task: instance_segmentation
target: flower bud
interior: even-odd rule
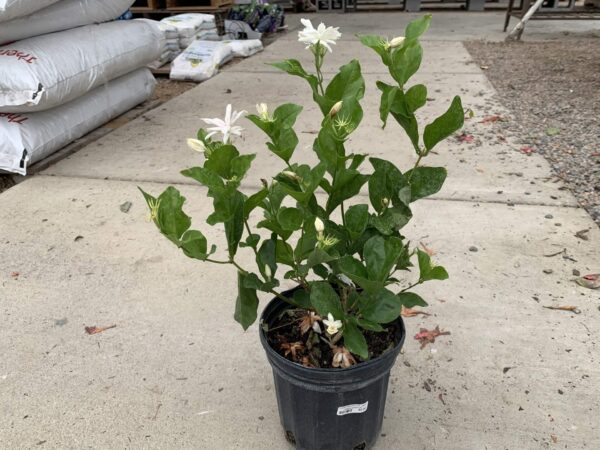
[[[195,151],[200,152],[202,153],[206,151],[206,146],[201,140],[190,138],[188,140],[187,138],[187,143],[188,147]]]
[[[338,101],[338,102],[334,104],[329,113],[329,116],[333,118],[335,116],[339,113],[342,108],[343,104],[343,101]]]
[[[265,265],[264,269],[265,277],[269,280],[270,280],[272,276],[272,272],[270,266],[266,265]]]
[[[261,103],[256,105],[256,107],[258,114],[263,121],[269,121],[270,119],[269,113],[268,111],[268,107],[266,103]]]
[[[389,199],[387,198],[382,198],[382,200],[381,201],[383,206],[386,207],[389,205]]]
[[[318,234],[322,234],[324,231],[324,224],[321,219],[317,218],[315,218],[314,227],[315,225],[315,230],[316,230]]]
[[[393,38],[390,42],[389,45],[390,48],[396,48],[402,46],[405,39],[405,37],[401,36]]]
[[[291,179],[299,181],[300,179],[300,178],[297,174],[292,171],[286,170],[287,171],[283,171],[282,174],[283,175]]]

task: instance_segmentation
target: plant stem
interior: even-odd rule
[[[410,289],[411,289],[416,286],[423,283],[423,281],[422,280],[418,280],[418,281],[410,285],[404,289],[403,289],[399,292],[402,293]]]
[[[423,153],[420,153],[418,158],[408,178],[408,182],[410,183],[411,179],[415,169],[418,167],[424,155]]]
[[[249,236],[253,235],[252,234],[250,227],[248,223],[247,219],[244,219],[244,222],[246,230]],[[255,247],[253,246],[252,245],[253,252],[254,250],[255,256],[259,257],[258,256],[258,253]]]

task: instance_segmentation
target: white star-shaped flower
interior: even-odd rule
[[[240,126],[233,125],[247,111],[232,111],[232,105],[228,104],[226,108],[225,119],[215,118],[201,118],[205,123],[214,126],[207,128],[208,133],[206,137],[210,137],[216,134],[222,134],[222,142],[225,144],[229,143],[231,136],[241,136],[241,134],[244,129]]]
[[[326,27],[324,23],[320,23],[316,29],[313,26],[311,21],[307,19],[300,19],[305,28],[298,33],[298,40],[303,43],[307,44],[307,49],[316,44],[319,43],[325,47],[330,52],[332,52],[330,45],[335,45],[336,41],[341,37],[341,34],[338,27]]]
[[[337,333],[342,326],[343,325],[341,320],[335,320],[332,314],[328,312],[328,318],[323,320],[323,323],[327,326],[326,330],[328,334],[333,335]]]

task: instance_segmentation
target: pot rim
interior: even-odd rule
[[[349,375],[364,370],[368,370],[378,365],[383,365],[389,361],[391,367],[404,343],[406,335],[405,323],[400,315],[395,321],[399,326],[400,339],[396,345],[382,354],[376,357],[347,368],[313,368],[304,366],[296,362],[291,361],[280,354],[272,348],[267,339],[263,326],[265,322],[265,315],[273,310],[291,306],[277,297],[273,297],[267,304],[261,313],[259,323],[259,328],[260,340],[269,358],[282,365],[290,367],[293,370],[303,370],[315,375],[322,374],[330,375],[336,373]],[[298,287],[282,292],[284,296],[298,288]]]

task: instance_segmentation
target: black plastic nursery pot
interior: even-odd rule
[[[261,315],[260,338],[273,370],[280,419],[287,439],[300,450],[340,450],[369,449],[374,445],[381,430],[385,406],[390,371],[404,342],[406,333],[402,317],[397,318],[398,332],[396,346],[378,357],[345,369],[308,368],[287,359],[276,352],[270,345],[262,325],[271,325],[282,312],[290,306],[279,298],[274,298],[266,307]]]

